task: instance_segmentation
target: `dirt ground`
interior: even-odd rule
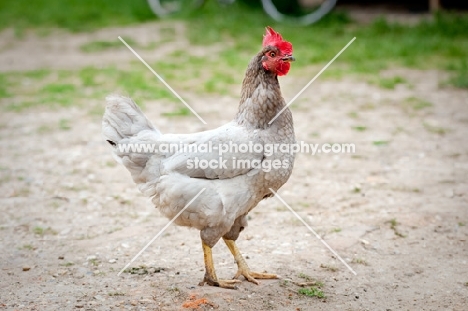
[[[0,130],[0,310],[192,310],[288,310],[466,310],[468,303],[468,92],[440,85],[447,78],[442,72],[396,69],[382,74],[404,76],[408,82],[388,91],[364,82],[348,79],[337,81],[318,79],[293,106],[297,139],[312,143],[343,142],[356,144],[356,154],[337,154],[299,155],[291,179],[278,193],[358,274],[354,275],[275,197],[261,203],[251,214],[249,225],[239,239],[238,245],[253,270],[276,272],[282,277],[278,280],[262,281],[259,286],[243,281],[236,291],[197,285],[203,276],[203,257],[198,231],[171,225],[132,265],[134,273],[117,274],[168,221],[137,190],[126,170],[114,163],[109,148],[102,140],[100,119],[77,107],[58,109],[37,108],[19,112],[2,111]],[[0,71],[46,68],[79,68],[90,64],[133,62],[135,57],[126,50],[83,54],[78,46],[87,40],[129,35],[141,42],[153,35],[157,23],[132,28],[103,30],[90,34],[66,34],[44,37],[30,35],[18,40],[8,31],[1,33]],[[164,105],[157,100],[146,103],[144,111],[162,132],[192,132],[217,127],[230,120],[236,111],[238,98],[181,94],[209,124],[204,126],[196,117],[170,118],[159,115]],[[280,79],[286,100],[292,98],[321,68],[311,68],[308,75],[294,74],[295,63],[289,75]],[[213,248],[218,277],[231,278],[237,270],[233,258],[222,242]],[[325,298],[309,297],[298,293],[303,283],[321,282]],[[70,119],[70,130],[39,131],[45,125],[55,124],[62,118]],[[413,97],[433,104],[423,109],[413,109],[406,99]],[[163,48],[169,51],[189,43],[182,41],[168,44]],[[162,54],[145,51],[143,56],[155,59]],[[1,99],[3,104],[15,99]],[[367,127],[357,132],[353,127]]]

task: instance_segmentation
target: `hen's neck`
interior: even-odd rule
[[[280,86],[276,74],[264,69],[261,60],[263,54],[260,53],[252,59],[248,67],[243,81],[241,93],[241,98],[238,112],[235,119],[240,125],[264,129],[269,127],[269,123],[285,105],[284,99],[281,94]],[[286,109],[285,114],[291,113]]]

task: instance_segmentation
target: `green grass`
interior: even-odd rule
[[[446,128],[441,127],[432,125],[426,122],[423,122],[423,126],[428,132],[440,135],[445,135],[449,130]]]
[[[434,15],[432,20],[409,26],[386,21],[382,18],[365,25],[353,22],[346,13],[335,11],[316,24],[308,27],[297,27],[272,21],[258,6],[249,5],[239,1],[228,7],[220,6],[210,0],[201,10],[176,17],[186,23],[186,34],[191,44],[189,48],[177,50],[160,61],[149,63],[168,83],[175,86],[182,96],[184,92],[238,95],[240,87],[248,62],[260,49],[265,26],[269,24],[294,44],[294,54],[297,60],[292,67],[290,75],[309,77],[314,75],[355,36],[356,40],[324,73],[319,79],[331,78],[356,77],[390,90],[403,83],[409,83],[404,76],[380,77],[382,70],[402,67],[446,70],[451,74],[447,84],[468,89],[468,16],[444,13]],[[37,70],[25,72],[10,72],[0,73],[0,110],[20,112],[26,109],[43,108],[51,109],[74,106],[94,100],[90,114],[95,116],[103,110],[100,104],[107,93],[117,92],[132,96],[140,105],[149,100],[167,99],[176,102],[176,98],[140,62],[136,61],[129,66],[87,67],[75,70]],[[31,28],[43,35],[53,35],[46,31],[49,27],[58,27],[72,31],[90,31],[104,27],[128,25],[156,20],[144,0],[129,1],[125,0],[38,0],[34,1],[18,0],[14,1],[0,1],[0,30],[11,26],[19,32]],[[89,53],[115,49],[124,47],[120,40],[110,40],[87,42],[80,49]],[[409,99],[402,104],[404,109],[413,113],[430,107],[431,103],[417,99]],[[213,44],[222,45],[221,49],[204,56],[191,56],[191,48],[197,46],[208,47]],[[175,27],[164,26],[161,31],[164,41],[177,41]],[[167,115],[188,115],[187,111],[183,108]],[[424,125],[428,131],[443,134],[442,130]],[[355,126],[354,131],[366,131],[364,126]],[[360,109],[374,109],[376,105],[366,105]],[[350,112],[350,117],[359,118],[358,112]],[[126,38],[127,42],[139,46],[130,38]],[[387,143],[374,142],[374,146]],[[156,47],[149,43],[147,49]]]
[[[35,248],[33,245],[29,244],[24,244],[21,248],[21,249],[28,250],[34,250]]]
[[[118,291],[114,291],[116,292],[109,292],[108,295],[111,296],[125,296],[125,293]]]
[[[392,219],[386,222],[390,224],[390,229],[392,229],[393,230],[395,235],[399,237],[404,238],[407,236],[403,234],[398,230],[397,226],[399,225],[399,224],[395,218]]]
[[[8,90],[8,78],[6,74],[1,74],[0,72],[0,98],[6,98],[11,97],[11,95]]]
[[[171,117],[190,116],[192,113],[188,108],[184,106],[185,107],[181,107],[176,110],[172,112],[170,112],[162,113],[163,116],[170,117]]]
[[[6,74],[0,74],[0,78],[4,83],[0,83],[0,96],[3,88],[5,94],[19,94],[14,100],[6,98],[0,102],[0,109],[8,111],[21,112],[27,109],[41,108],[52,109],[86,104],[91,115],[102,114],[104,105],[89,105],[89,101],[92,100],[103,103],[106,95],[113,92],[117,92],[129,95],[142,106],[146,100],[166,99],[177,103],[177,98],[145,67],[141,63],[137,62],[127,69],[120,69],[113,66],[107,66],[102,68],[88,67],[77,70],[41,71],[13,72]],[[178,115],[187,113],[179,110]]]
[[[353,258],[352,263],[354,263],[364,265],[366,266],[369,265],[366,260],[365,260],[361,258]]]
[[[384,141],[378,140],[380,141],[374,141],[371,143],[375,146],[384,146],[389,144],[389,142],[388,141]]]
[[[17,33],[21,33],[25,29],[37,27],[58,27],[67,29],[73,31],[87,31],[109,26],[122,26],[135,23],[155,20],[156,18],[149,8],[147,4],[146,0],[134,0],[130,1],[124,0],[69,0],[65,1],[59,0],[36,0],[32,1],[22,0],[14,1],[0,1],[0,30],[9,27],[14,27]]]
[[[432,107],[433,105],[432,103],[422,99],[414,97],[409,97],[403,102],[404,106],[412,110],[418,111],[416,110],[422,110],[426,108]]]
[[[352,127],[352,128],[357,131],[362,132],[367,130],[367,127],[365,126],[356,126]]]
[[[248,61],[261,47],[261,35],[266,24],[270,25],[283,34],[285,38],[293,43],[297,61],[293,66],[292,72],[310,66],[323,65],[327,62],[348,42],[354,37],[358,38],[333,64],[325,73],[324,77],[338,78],[350,74],[354,74],[374,76],[384,69],[399,67],[405,67],[427,69],[431,68],[444,69],[451,64],[458,64],[452,68],[454,78],[449,83],[462,87],[468,82],[465,67],[459,65],[460,61],[468,58],[468,16],[443,13],[435,14],[433,21],[424,21],[414,26],[409,26],[388,22],[382,18],[368,25],[359,25],[353,22],[342,12],[330,14],[316,24],[308,27],[295,27],[274,23],[259,10],[249,10],[240,2],[229,7],[229,14],[223,14],[222,8],[208,4],[198,15],[189,18],[193,23],[188,29],[188,35],[191,42],[196,45],[204,45],[221,42],[230,46],[226,50],[235,55],[234,63],[225,55],[219,55],[227,65],[230,72],[243,71]],[[398,84],[406,83],[405,77],[381,78],[378,83],[382,87],[392,89]]]
[[[468,61],[465,57],[464,59],[460,59],[458,62],[454,61],[447,66],[448,70],[453,73],[451,78],[449,79],[448,83],[460,88],[463,88],[468,89]]]
[[[323,291],[316,287],[312,287],[308,288],[302,288],[298,290],[298,293],[309,297],[326,298],[325,293],[324,295]]]
[[[338,268],[332,265],[322,264],[321,263],[320,267],[328,271],[333,272],[337,272],[338,270]]]
[[[32,230],[33,233],[40,236],[43,236],[48,234],[53,235],[57,235],[57,232],[51,228],[49,227],[45,228],[40,226],[35,226]]]
[[[282,33],[285,38],[294,44],[294,53],[297,59],[292,71],[311,73],[309,66],[323,66],[348,42],[354,37],[358,38],[333,64],[324,74],[322,78],[329,77],[337,78],[352,74],[374,77],[383,69],[399,67],[448,69],[453,75],[447,82],[457,87],[468,88],[468,16],[460,14],[437,13],[431,21],[423,21],[413,26],[404,25],[387,21],[381,18],[368,25],[354,23],[347,14],[336,10],[317,23],[307,27],[298,27],[274,22],[263,12],[258,4],[254,5],[247,1],[239,1],[227,7],[221,6],[211,0],[200,10],[176,17],[187,22],[187,34],[191,44],[203,46],[221,43],[226,48],[215,55],[194,60],[187,57],[187,51],[181,51],[181,58],[165,60],[167,67],[185,68],[183,73],[179,71],[175,76],[196,78],[200,70],[208,67],[217,71],[203,80],[201,92],[226,93],[231,83],[239,83],[248,61],[261,47],[262,34],[266,25],[270,25]],[[0,1],[0,29],[11,27],[17,29],[58,27],[72,31],[88,31],[111,26],[122,26],[156,20],[145,0],[128,1],[124,0],[38,0],[32,1]],[[117,40],[91,42],[83,45],[82,49],[89,52],[118,48],[120,44]],[[384,88],[393,89],[397,84],[406,83],[405,77],[379,78],[376,83]],[[165,28],[163,35],[168,40],[176,41],[174,29]],[[0,97],[10,95],[4,87],[0,87]]]
[[[70,123],[69,125],[69,120],[65,119],[60,119],[58,125],[59,129],[62,130],[67,131],[65,130],[70,130],[71,128]]]
[[[403,84],[407,83],[406,79],[400,76],[393,76],[395,77],[387,78],[379,78],[377,84],[382,88],[394,90],[397,84]]]

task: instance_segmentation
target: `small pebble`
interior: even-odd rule
[[[31,268],[28,266],[23,266],[22,270],[25,271],[29,271]]]
[[[63,260],[64,258],[64,256],[59,256],[58,258],[59,260]]]

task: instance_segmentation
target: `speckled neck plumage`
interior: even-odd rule
[[[238,112],[235,119],[240,125],[256,128],[264,129],[269,127],[269,123],[286,104],[282,96],[278,79],[276,74],[263,68],[261,60],[263,56],[263,50],[253,58],[249,64],[242,86],[240,103]],[[285,115],[290,115],[289,109],[285,109],[289,111],[284,111]],[[276,121],[281,122],[283,118],[280,116]]]

